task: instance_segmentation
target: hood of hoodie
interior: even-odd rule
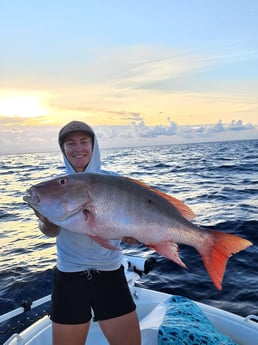
[[[84,171],[85,172],[101,172],[101,163],[99,146],[98,141],[96,137],[95,133],[92,129],[93,134],[94,132],[93,143],[93,149],[92,156],[87,166]],[[62,154],[63,154],[64,163],[66,168],[66,172],[69,174],[76,173],[76,172],[68,160],[61,146],[60,146]]]

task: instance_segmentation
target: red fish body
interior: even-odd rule
[[[220,289],[227,261],[230,256],[250,246],[252,243],[237,236],[212,230],[202,229],[190,222],[194,215],[193,211],[182,202],[175,198],[159,191],[153,189],[138,181],[124,177],[92,173],[78,173],[64,176],[35,185],[28,190],[29,195],[24,197],[25,201],[34,209],[55,224],[68,230],[85,234],[89,236],[105,247],[111,249],[116,249],[109,244],[107,240],[128,237],[132,237],[166,257],[185,267],[178,254],[178,243],[189,245],[195,248],[203,258],[204,264],[215,286]]]

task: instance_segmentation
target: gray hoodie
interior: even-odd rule
[[[64,272],[74,272],[83,271],[88,269],[107,270],[116,270],[121,266],[122,256],[122,252],[119,250],[110,250],[103,247],[92,239],[85,235],[72,232],[62,228],[56,239],[57,249],[57,268]],[[109,172],[101,169],[101,165],[100,152],[98,142],[94,132],[94,143],[92,156],[90,161],[84,172],[93,172],[109,174],[114,174],[113,172]],[[65,167],[68,174],[75,172],[65,155],[61,147],[63,155]],[[120,241],[114,240],[110,243],[119,249],[120,246]],[[107,212],[107,210],[103,210],[103,212]]]

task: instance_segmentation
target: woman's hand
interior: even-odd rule
[[[43,234],[44,233],[46,236],[51,237],[56,237],[60,232],[60,227],[50,222],[47,218],[42,216],[39,212],[33,209],[35,214],[39,219],[39,228]]]
[[[123,237],[122,240],[124,242],[127,244],[132,245],[140,243],[134,238],[130,237]]]

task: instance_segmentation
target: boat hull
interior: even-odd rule
[[[137,312],[139,317],[142,335],[142,345],[157,345],[157,338],[159,326],[159,320],[162,321],[164,314],[162,316],[161,308],[172,295],[164,293],[136,287],[131,287],[132,291],[137,307]],[[258,336],[258,323],[211,306],[196,302],[201,309],[210,321],[219,331],[228,336],[239,345],[253,345],[257,342]],[[3,345],[50,345],[52,341],[51,320],[50,321],[47,315],[19,334],[15,334],[8,340]],[[102,333],[97,322],[92,322],[86,345],[109,345]],[[154,320],[150,314],[158,315],[158,319]]]

